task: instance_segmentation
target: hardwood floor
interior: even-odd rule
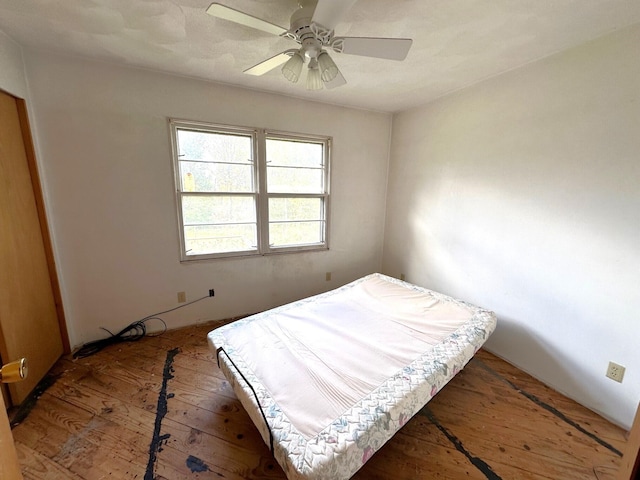
[[[61,359],[50,372],[49,385],[26,417],[13,431],[25,479],[258,479],[286,479],[217,366],[206,342],[206,333],[215,327],[214,323],[170,331],[161,336],[113,346],[83,360]],[[398,432],[353,478],[358,480],[373,479],[545,479],[560,480],[587,479],[614,480],[625,441],[624,431],[485,351],[481,351],[435,398]]]

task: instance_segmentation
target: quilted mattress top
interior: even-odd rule
[[[356,403],[381,385],[390,377],[457,330],[473,316],[474,310],[459,302],[451,302],[423,291],[407,288],[406,284],[390,282],[385,276],[373,275],[347,289],[342,289],[293,304],[288,309],[277,309],[277,314],[261,316],[260,321],[240,321],[217,330],[223,337],[225,344],[233,346],[234,356],[240,356],[299,433],[308,439],[315,436]]]

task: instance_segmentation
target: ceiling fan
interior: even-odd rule
[[[301,75],[303,65],[308,62],[306,89],[317,90],[324,88],[333,88],[343,85],[347,82],[325,49],[330,49],[337,53],[341,53],[401,61],[405,59],[413,40],[402,38],[342,37],[334,37],[334,29],[346,12],[352,7],[356,0],[299,0],[299,7],[291,16],[289,30],[248,14],[231,8],[216,2],[212,3],[206,11],[209,15],[269,33],[291,39],[300,44],[299,48],[286,50],[244,71],[244,73],[260,76],[282,65],[282,72],[285,78],[294,83],[298,81]]]

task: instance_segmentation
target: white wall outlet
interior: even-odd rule
[[[609,362],[607,371],[606,376],[620,383],[622,383],[625,371],[625,367],[617,364],[613,362]]]
[[[331,281],[331,272],[326,272],[325,280],[327,281]]]
[[[406,278],[404,273],[401,273],[400,278],[401,281],[405,281],[405,277]]]
[[[178,292],[177,295],[178,299],[178,303],[182,303],[186,302],[186,293],[184,292]]]

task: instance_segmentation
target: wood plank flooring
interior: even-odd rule
[[[283,473],[218,368],[206,342],[206,334],[217,325],[207,324],[167,332],[163,335],[113,346],[83,360],[61,359],[50,372],[50,383],[26,418],[12,430],[25,479],[234,479],[286,479]],[[627,436],[624,431],[485,351],[481,352],[356,474],[353,479],[457,479],[614,480]]]

